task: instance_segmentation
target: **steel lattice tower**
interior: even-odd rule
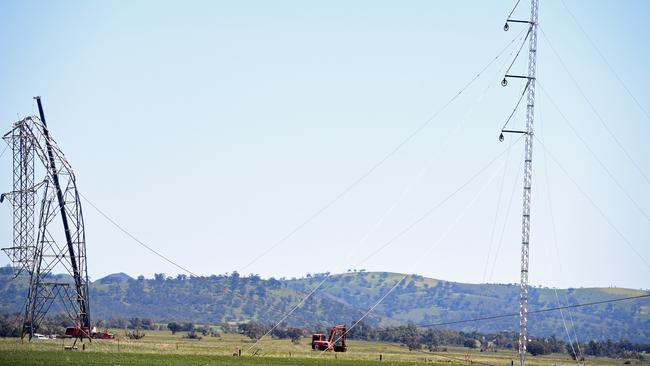
[[[4,136],[5,141],[9,144],[13,151],[13,191],[8,194],[3,194],[0,203],[7,197],[12,198],[13,224],[13,246],[2,250],[9,256],[14,266],[14,276],[20,275],[24,270],[30,270],[34,255],[34,220],[35,198],[36,194],[34,188],[34,145],[29,131],[24,123],[16,122],[11,132]]]
[[[508,84],[507,78],[527,79],[526,87],[524,91],[527,95],[525,130],[521,131],[502,129],[499,139],[503,142],[503,132],[524,134],[525,143],[524,154],[523,210],[522,215],[522,231],[520,273],[519,316],[519,337],[518,341],[520,365],[524,366],[527,348],[527,322],[528,310],[527,310],[529,291],[528,281],[530,234],[531,194],[532,168],[532,158],[534,131],[533,127],[534,123],[535,92],[537,49],[538,12],[539,0],[531,0],[531,7],[530,20],[515,20],[508,18],[503,30],[509,30],[508,22],[521,23],[527,23],[529,27],[527,35],[529,43],[528,53],[528,70],[526,76],[506,74],[502,82],[503,87]],[[505,128],[510,118],[508,118]]]
[[[17,276],[24,272],[29,275],[30,283],[25,307],[21,337],[28,335],[31,340],[43,317],[55,306],[57,310],[66,312],[77,331],[72,336],[78,338],[89,338],[90,325],[85,235],[82,211],[74,173],[63,153],[49,133],[41,104],[40,97],[36,97],[40,117],[31,116],[14,123],[12,130],[2,137],[13,149],[13,191],[2,195],[0,202],[7,198],[12,202],[14,227],[12,247],[3,249],[11,259]],[[34,219],[36,194],[42,194],[36,237]],[[35,183],[35,162],[37,156],[45,176],[41,181]],[[70,277],[57,276],[59,272],[67,273]],[[57,225],[58,219],[62,225]]]
[[[520,318],[519,349],[520,365],[524,366],[527,346],[527,316],[528,294],[529,290],[528,285],[529,254],[530,236],[531,192],[532,171],[533,131],[535,96],[536,65],[537,53],[538,0],[531,0],[530,35],[529,43],[527,103],[526,116],[524,166],[523,202],[522,225],[521,264],[519,310]]]

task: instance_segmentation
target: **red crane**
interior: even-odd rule
[[[312,335],[312,341],[311,345],[313,350],[343,352],[347,352],[346,339],[347,333],[347,329],[345,325],[338,325],[330,329],[329,338],[326,338],[327,334],[321,333],[317,333]]]

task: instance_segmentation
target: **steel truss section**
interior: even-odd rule
[[[534,117],[536,75],[537,45],[538,13],[539,0],[531,0],[531,17],[529,22],[530,32],[529,44],[527,101],[525,139],[524,160],[523,212],[522,217],[521,265],[520,284],[519,309],[520,320],[519,342],[519,351],[520,365],[524,366],[527,349],[527,332],[528,300],[529,290],[528,281],[529,259],[530,229],[531,199],[532,164],[533,139],[534,131],[533,127]]]
[[[77,191],[75,175],[64,155],[48,131],[39,97],[36,97],[41,117],[29,116],[15,123],[12,130],[2,137],[13,149],[13,191],[2,195],[12,201],[14,230],[12,247],[3,249],[11,259],[17,276],[25,271],[30,276],[30,282],[25,309],[21,336],[31,339],[48,311],[54,310],[66,313],[75,327],[80,329],[82,337],[89,337],[90,323],[85,232],[80,197]],[[44,176],[43,180],[35,184],[35,157],[40,161]],[[41,195],[38,224],[34,224],[35,205],[37,193]]]

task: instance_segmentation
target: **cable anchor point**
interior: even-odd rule
[[[506,22],[503,27],[503,30],[507,32],[509,29],[509,25],[507,21]]]
[[[505,87],[508,85],[508,82],[506,78],[504,77],[501,82],[501,84],[504,88]]]

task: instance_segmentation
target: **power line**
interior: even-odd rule
[[[523,30],[505,47],[473,78],[439,110],[385,156],[332,200],[305,220],[288,234],[265,251],[256,257],[245,266],[241,268],[240,273],[280,244],[288,239],[305,226],[312,221],[340,199],[374,171],[412,139],[441,113],[481,76],[490,66],[500,58],[503,54],[521,35]],[[165,261],[185,272],[196,277],[200,277],[199,275],[169,258],[140,240],[120,225],[87,198],[83,194],[79,193],[81,197],[106,219],[126,235],[132,239],[137,243]],[[313,292],[313,291],[299,303],[302,304]],[[454,195],[459,192],[457,191],[445,199],[445,201]],[[298,307],[294,307],[287,316],[291,314]],[[405,233],[405,232],[398,234],[398,237]],[[237,295],[233,291],[232,295]]]
[[[564,0],[561,0],[562,4],[582,33],[605,63],[609,69],[623,87],[639,108],[646,116],[650,120],[650,113],[645,109],[634,95],[627,86],[605,57],[604,55],[596,45],[578,21],[574,14],[571,11]]]
[[[198,278],[200,276],[189,269],[181,265],[153,248],[140,240],[120,225],[108,215],[81,193],[78,194],[102,216],[117,228],[137,243],[159,257],[186,273]],[[247,302],[256,302],[260,305],[262,305],[272,311],[279,314],[283,314],[283,311],[267,304],[263,304],[251,298],[243,296],[237,293],[225,286],[218,288],[221,290],[227,292],[231,295]]]
[[[0,158],[2,157],[8,148],[9,146],[9,144],[7,144],[0,154]]]
[[[414,263],[414,267],[417,267],[423,259],[427,257],[430,252],[441,242],[446,238],[446,237],[464,216],[467,210],[473,206],[482,194],[496,177],[498,172],[498,170],[490,179],[488,183],[483,185],[477,194],[463,210],[459,214],[456,219],[438,239],[434,244],[430,246],[424,254],[420,256],[419,260]],[[406,274],[400,278],[379,300],[366,311],[364,315],[360,318],[343,334],[333,342],[335,343],[347,334],[378,306],[410,275]],[[490,164],[481,170],[481,172],[491,165],[495,161],[502,156],[507,151],[509,152],[512,145],[510,146],[489,163]],[[325,349],[321,354],[326,351]],[[517,141],[522,138],[520,137]]]
[[[398,199],[382,216],[372,229],[364,235],[359,244],[363,243],[375,229],[377,229],[385,219],[402,200],[416,182],[429,170],[434,157],[440,154],[450,141],[448,136],[445,141],[437,152],[430,158],[428,163],[422,168],[416,180],[406,187]],[[289,317],[296,310],[303,305],[306,300],[320,289],[330,277],[329,271],[320,282],[309,291],[304,293],[305,297],[300,301],[286,314],[249,348],[248,351],[252,349],[259,343],[279,325]],[[394,238],[367,257],[353,265],[354,269],[370,258],[375,255],[385,247],[401,236],[405,232],[399,234]],[[469,116],[474,111],[474,105],[467,112],[453,133],[455,134]],[[479,97],[477,101],[481,100],[493,84],[490,82],[487,87]],[[497,71],[497,75],[499,75],[507,63]],[[440,205],[446,201],[446,199],[440,204],[433,209],[437,209]],[[455,195],[458,192],[454,192],[451,196]],[[510,55],[515,52],[511,51]],[[491,161],[488,166],[492,164]],[[470,181],[474,179],[473,177]]]
[[[630,300],[650,297],[650,293],[649,294],[641,295],[622,298],[584,303],[564,306],[542,309],[538,310],[528,311],[528,314],[534,314],[550,312],[554,311],[574,308],[597,305]],[[476,318],[463,320],[417,325],[419,327],[425,328],[429,327],[449,325],[473,322],[480,321],[491,320],[515,316],[519,316],[519,312]]]
[[[412,230],[416,226],[423,221],[439,208],[465,188],[497,161],[511,148],[512,144],[508,149],[504,150],[491,160],[476,173],[472,176],[458,188],[440,201],[434,206],[428,210],[416,220],[399,232],[389,240],[354,265],[353,267],[359,266]],[[290,316],[296,310],[312,295],[323,285],[330,276],[328,274],[322,281],[307,294],[307,296],[303,299],[286,314],[282,318],[281,320],[274,325],[272,329],[268,331],[253,344],[248,350],[249,351],[258,345],[262,340],[265,337],[282,322]],[[369,315],[375,307],[379,305],[408,275],[405,275],[402,279],[397,282],[376,304],[363,314],[362,319]],[[481,192],[488,186],[486,184]],[[353,328],[351,327],[348,332]]]
[[[544,38],[559,61],[561,65],[570,78],[574,85],[578,90],[579,92],[601,124],[616,144],[623,152],[628,159],[636,169],[643,177],[647,183],[650,183],[650,178],[645,173],[627,150],[607,125],[603,118],[598,112],[577,81],[571,73],[558,53],[541,27],[539,27]]]
[[[172,265],[191,275],[197,277],[201,277],[190,270],[174,261],[169,258],[151,247],[140,240],[125,229],[100,209],[85,196],[81,193],[78,194],[89,204],[102,216],[115,226],[117,228],[140,245]]]
[[[562,111],[539,81],[538,84],[546,97],[547,97],[553,106],[560,115],[564,121],[593,157],[599,164],[609,177],[625,195],[642,215],[650,222],[650,218],[645,211],[629,193],[615,177],[591,147],[587,143],[578,131],[569,120]]]
[[[520,36],[523,32],[523,30],[514,38],[478,73],[439,109],[435,113],[400,142],[391,150],[332,199],[313,213],[283,237],[254,258],[240,269],[240,272],[245,270],[255,263],[278,246],[289,239],[304,227],[310,223],[345,196],[400,150],[424,129],[445,110],[477,80],[489,67],[501,57]]]
[[[548,170],[548,159],[546,155],[546,150],[543,150],[544,160],[544,173],[547,196],[546,194],[552,230],[553,245],[554,244],[557,263],[560,273],[562,273],[562,265],[558,242],[556,225],[554,215],[553,207],[551,203],[551,191]],[[574,344],[565,319],[564,312],[560,309],[560,315],[567,338],[569,344],[576,363],[579,365],[579,357],[575,350]],[[577,345],[579,342],[570,309],[568,312],[571,322],[572,328]],[[559,298],[557,288],[553,287],[557,305],[561,306],[561,302]],[[538,119],[541,121],[542,110],[541,105],[541,99],[540,97]],[[544,127],[544,123],[541,123],[540,126],[540,133],[543,137]],[[581,358],[583,356],[579,346],[577,347]],[[568,298],[565,292],[564,297],[567,304],[568,304]]]
[[[613,223],[605,213],[585,191],[578,184],[571,176],[568,172],[562,165],[557,158],[553,155],[539,138],[535,136],[536,139],[551,158],[555,163],[561,170],[565,175],[576,187],[585,198],[592,204],[607,223],[621,238],[636,255],[645,263],[647,267],[650,267],[650,263],[641,255],[627,238]]]

